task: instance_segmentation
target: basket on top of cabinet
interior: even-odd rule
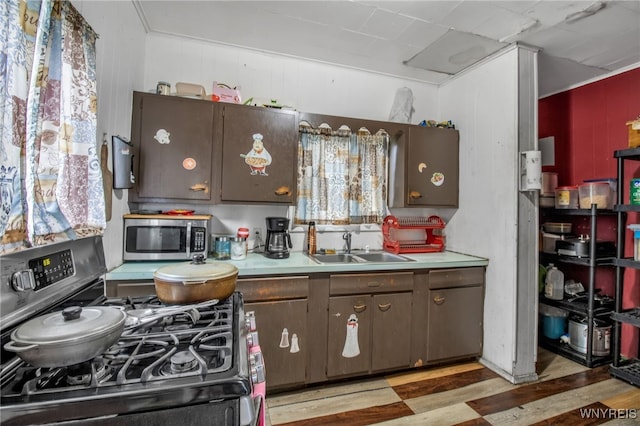
[[[444,250],[445,242],[444,232],[445,224],[443,220],[438,216],[434,215],[427,217],[398,217],[391,215],[384,218],[382,226],[384,240],[383,245],[385,250],[396,254],[403,253],[417,253],[440,252]]]

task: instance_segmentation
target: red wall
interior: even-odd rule
[[[558,172],[558,186],[577,185],[586,179],[613,178],[617,177],[617,162],[613,155],[615,150],[628,148],[628,129],[625,123],[640,117],[640,67],[620,74],[539,100],[538,123],[539,138],[553,136],[555,140],[555,166],[543,166],[543,171]],[[640,273],[628,269],[625,273],[625,291],[623,299],[623,307],[640,306]],[[622,352],[623,356],[637,356],[638,344],[638,329],[624,325],[623,329]],[[640,177],[640,162],[625,161],[625,174],[622,184],[625,203],[629,201],[629,182],[632,177]],[[598,227],[598,238],[615,239],[616,227],[615,220],[605,220],[604,224]],[[597,288],[604,281],[604,293],[609,294],[612,289],[614,274],[598,271]],[[626,235],[625,256],[633,256],[632,233],[628,230]],[[640,216],[636,213],[629,213],[627,223],[640,223]]]

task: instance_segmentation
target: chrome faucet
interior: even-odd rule
[[[348,231],[343,234],[343,238],[346,242],[346,253],[350,253],[351,251],[351,243],[352,233]]]

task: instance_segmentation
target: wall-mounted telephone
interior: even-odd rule
[[[122,137],[113,135],[112,140],[113,178],[113,189],[128,189],[133,187],[135,183],[135,177],[133,173],[133,162],[136,154],[134,146],[129,141]]]

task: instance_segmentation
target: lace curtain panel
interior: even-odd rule
[[[0,109],[2,131],[0,135],[0,194],[1,198],[0,229],[2,236],[0,251],[4,252],[102,233],[106,224],[102,182],[96,145],[97,102],[96,89],[95,33],[70,2],[46,0],[39,2],[7,0],[1,2],[0,11],[3,24],[0,28]]]
[[[388,134],[381,130],[373,136],[366,128],[354,133],[346,127],[335,130],[324,124],[315,129],[304,121],[300,126],[298,154],[298,187],[295,223],[302,224],[314,221],[319,224],[335,224],[380,223],[387,213],[387,186]]]

